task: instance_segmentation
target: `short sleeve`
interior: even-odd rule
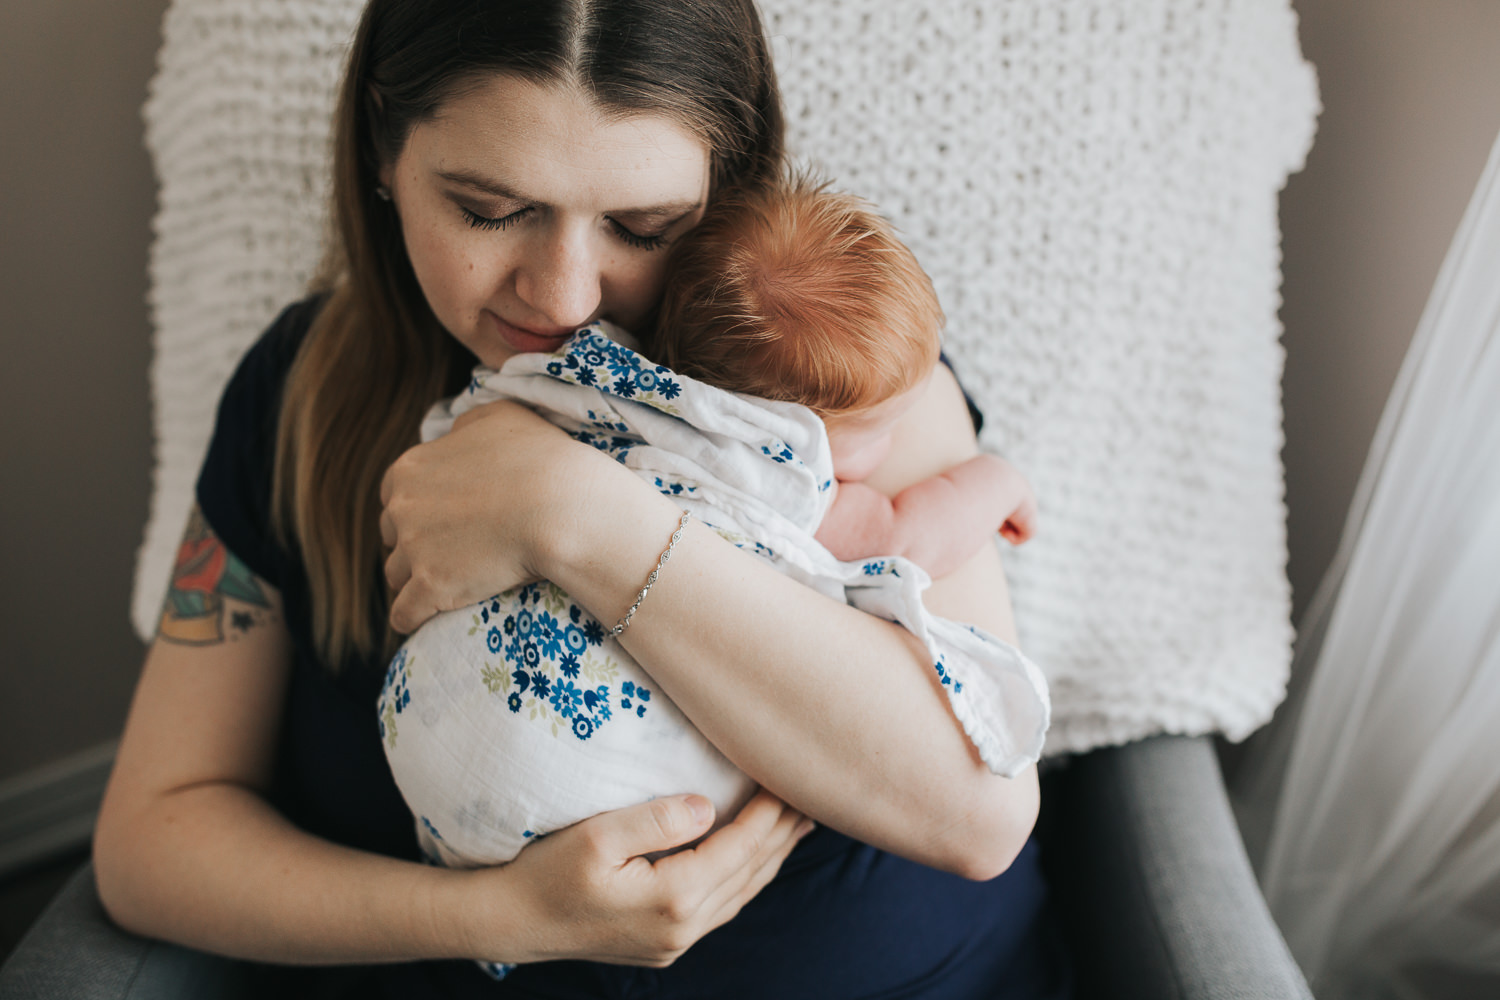
[[[954,375],[956,381],[964,397],[976,436],[981,432],[984,422],[984,415],[967,389],[945,353],[940,353],[939,359]]]
[[[220,540],[258,577],[283,590],[285,559],[271,532],[271,485],[277,428],[283,388],[289,369],[322,300],[311,299],[288,306],[244,356],[225,388],[218,407],[215,426],[196,487],[196,498],[203,516]]]

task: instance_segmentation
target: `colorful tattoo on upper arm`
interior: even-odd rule
[[[270,621],[274,608],[266,587],[216,536],[195,504],[177,556],[158,631],[159,637],[178,644],[207,645],[225,642],[227,629],[234,634],[242,634],[257,625]]]

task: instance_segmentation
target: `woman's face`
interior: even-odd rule
[[[437,319],[485,364],[497,368],[513,354],[554,350],[575,328],[602,317],[634,330],[661,296],[667,246],[701,219],[709,189],[709,157],[705,143],[675,122],[657,115],[607,117],[582,92],[565,84],[536,84],[514,76],[500,75],[446,103],[437,116],[416,126],[395,162],[382,171],[382,182],[390,189],[415,275]]]

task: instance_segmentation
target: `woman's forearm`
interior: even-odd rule
[[[111,917],[128,931],[234,957],[285,964],[341,964],[466,957],[469,932],[463,899],[471,873],[434,868],[336,845],[298,830],[251,789],[226,783],[193,786],[155,798],[127,816],[106,810],[96,841],[96,870],[101,898]]]
[[[597,816],[533,842],[507,865],[464,871],[435,868],[342,847],[297,830],[248,787],[216,781],[185,788],[134,809],[113,790],[107,796],[94,846],[99,893],[109,914],[126,929],[221,954],[283,964],[340,964],[471,957],[515,963],[568,959],[657,967],[668,965],[705,934],[729,920],[772,879],[809,824],[769,793],[760,793],[730,822],[703,840],[713,817],[705,799],[696,807],[691,796],[670,796]],[[654,864],[642,855],[669,853]]]
[[[1037,809],[1034,772],[1009,780],[990,775],[952,714],[924,648],[906,630],[814,593],[693,521],[621,641],[695,724],[743,770],[798,809],[842,832],[915,860],[973,877],[989,877],[1006,868],[1029,834]],[[671,533],[680,512],[668,499],[621,484],[614,492],[614,521],[637,526],[560,562],[554,579],[608,624],[623,613]]]
[[[871,843],[948,870],[984,877],[1005,868],[1024,844],[1037,812],[1034,773],[1003,780],[988,773],[955,720],[925,652],[909,633],[810,591],[695,522],[621,640],[703,732],[745,771],[807,815]],[[513,403],[494,403],[466,427],[406,453],[385,478],[383,532],[395,549],[386,571],[398,593],[391,612],[397,629],[410,630],[437,609],[457,607],[522,580],[544,578],[558,583],[607,626],[625,613],[678,523],[680,509],[625,468]],[[868,482],[888,495],[970,457],[976,450],[966,408],[951,376],[941,375],[909,414],[888,462]],[[1013,638],[1002,572],[992,547],[931,588],[927,605],[931,611]],[[485,498],[483,517],[462,506],[459,529],[437,530],[453,521],[454,496]],[[477,476],[494,455],[504,455],[504,476]]]

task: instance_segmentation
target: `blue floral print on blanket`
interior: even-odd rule
[[[467,867],[506,862],[532,839],[603,811],[679,792],[704,793],[727,818],[754,792],[754,784],[707,741],[597,621],[554,585],[546,582],[508,590],[474,606],[437,616],[410,638],[390,664],[377,711],[392,775],[414,814],[423,855],[436,864]],[[468,391],[429,414],[423,440],[440,436],[465,409],[504,397],[532,406],[581,441],[608,453],[726,538],[818,589],[907,627],[929,647],[933,667],[966,733],[995,773],[1014,773],[1038,755],[1048,715],[1044,678],[1016,649],[975,629],[934,619],[921,606],[926,574],[897,557],[839,564],[811,536],[827,500],[828,456],[820,422],[809,412],[716,390],[653,364],[628,346],[628,336],[600,325],[581,329],[558,352],[516,356],[499,371],[478,370]],[[490,974],[504,974],[504,965],[487,964]]]
[[[541,582],[501,593],[478,605],[440,615],[413,635],[390,662],[378,705],[379,727],[393,774],[416,819],[419,846],[428,862],[447,867],[472,867],[506,862],[531,840],[600,812],[688,790],[709,796],[721,817],[730,818],[754,791],[754,783],[705,740],[595,619],[551,582]],[[512,968],[502,963],[480,962],[485,971],[498,979]]]
[[[614,396],[644,403],[671,415],[677,415],[678,411],[671,401],[679,397],[683,388],[674,373],[666,366],[655,365],[634,350],[611,339],[603,333],[585,328],[564,346],[560,359],[547,363],[546,371],[555,378],[577,385],[597,388]],[[629,430],[622,424],[618,429]]]
[[[471,610],[472,624],[465,634],[480,637],[489,654],[504,654],[501,667],[486,663],[478,675],[487,691],[504,699],[508,711],[550,728],[552,735],[568,731],[575,739],[588,740],[614,717],[616,708],[639,718],[645,717],[652,695],[651,689],[630,679],[620,680],[618,664],[602,649],[606,634],[601,624],[568,599],[553,583],[532,584],[494,597]],[[410,705],[411,653],[404,646],[390,663],[379,705],[381,736],[393,749],[397,740],[397,719]],[[424,829],[432,833],[431,823],[423,818]]]
[[[392,774],[418,821],[417,834],[424,853],[446,866],[469,867],[506,862],[533,838],[598,813],[689,790],[707,795],[723,816],[731,816],[753,791],[754,784],[701,735],[597,621],[552,582],[517,587],[473,606],[438,616],[409,638],[390,663],[376,711]]]

